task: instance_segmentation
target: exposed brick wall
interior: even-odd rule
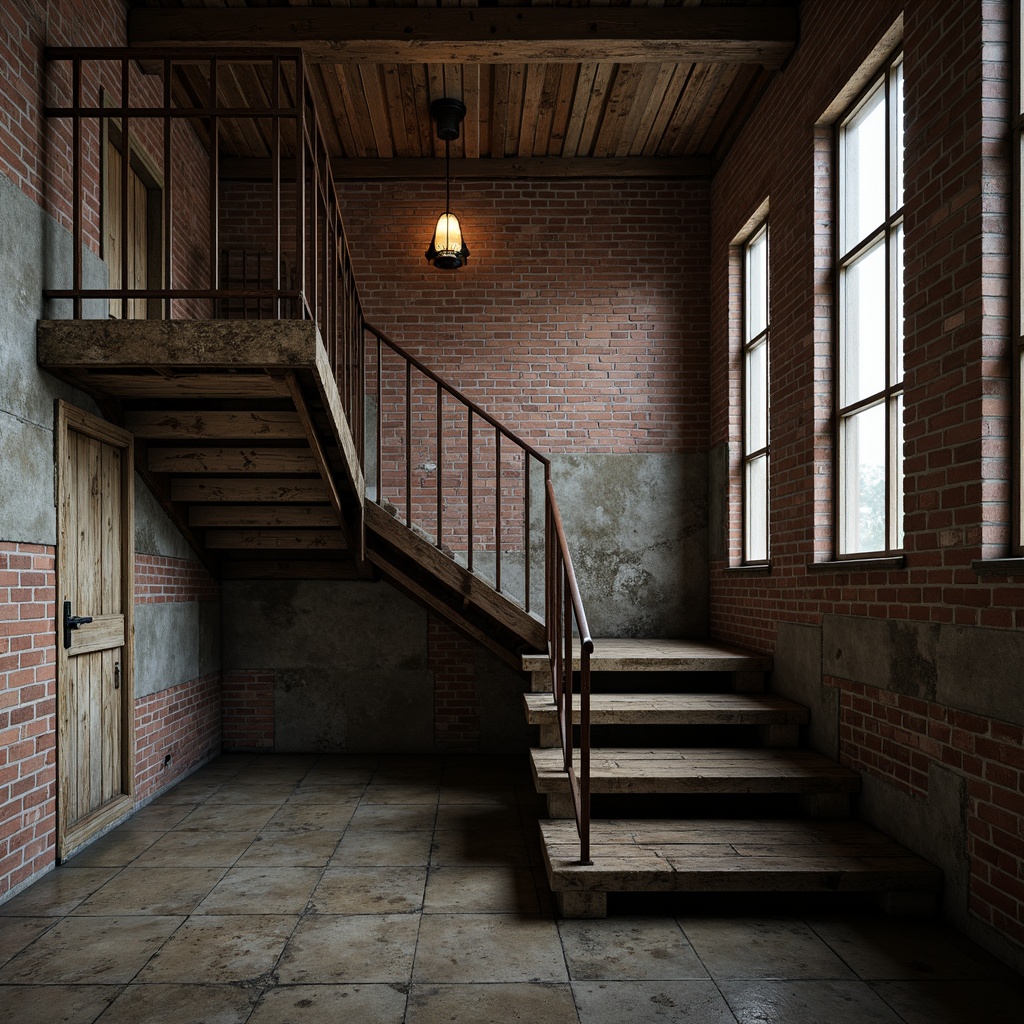
[[[1018,942],[1024,942],[1024,839],[1019,831],[1024,808],[1024,727],[946,707],[940,704],[826,675],[823,683],[838,689],[840,698],[840,753],[845,765],[879,777],[918,797],[928,797],[928,768],[934,764],[950,768],[966,777],[968,794],[967,823],[972,912]]]
[[[56,798],[55,555],[51,546],[0,542],[0,896],[54,863],[56,828]]]
[[[771,230],[771,574],[728,572],[724,560],[712,563],[712,633],[720,639],[771,651],[780,621],[818,625],[826,614],[1020,630],[1024,625],[1024,582],[1019,575],[978,575],[971,560],[1008,554],[1009,490],[1009,244],[1007,132],[1009,5],[1001,0],[959,0],[940,6],[922,1],[865,0],[855,5],[809,0],[801,5],[801,43],[784,73],[776,79],[714,178],[711,262],[711,444],[737,443],[739,364],[730,331],[731,244],[754,210],[769,200]],[[834,139],[822,116],[902,12],[906,86],[905,431],[905,567],[896,569],[808,572],[808,564],[834,555],[832,430],[833,356],[837,327],[833,305]],[[848,681],[825,679],[842,690],[839,725],[845,761],[920,799],[927,797],[929,765],[945,764],[965,776],[969,797],[970,911],[1017,941],[1021,940],[1020,728]],[[731,481],[734,510],[727,546],[734,561],[739,549],[738,491]]]
[[[230,670],[224,673],[221,690],[222,742],[224,750],[269,750],[274,748],[274,696],[275,674],[273,670]]]
[[[137,804],[217,754],[221,748],[221,731],[220,672],[214,672],[148,696],[137,699],[135,705],[136,755],[135,775]]]
[[[221,674],[218,670],[135,700],[136,753],[136,801],[142,802],[221,750]],[[186,559],[135,553],[135,605],[220,601],[220,588],[201,563]]]
[[[431,615],[428,621],[427,641],[428,647],[428,666],[434,674],[435,714],[435,742],[438,750],[477,749],[480,741],[480,708],[476,690],[475,645],[447,624]]]
[[[879,572],[808,574],[806,565],[832,555],[832,347],[831,129],[813,125],[904,6],[877,1],[856,6],[810,3],[802,13],[802,44],[784,76],[778,79],[714,181],[715,229],[712,244],[712,442],[736,441],[739,366],[730,337],[730,244],[752,210],[770,197],[772,234],[771,473],[771,578],[713,572],[712,629],[721,637],[770,650],[777,619],[814,622],[829,612],[1007,628],[1024,627],[1024,586],[1011,579],[975,574],[970,561],[1007,553],[1009,513],[1009,387],[1007,327],[1008,175],[1004,138],[1007,89],[1006,4],[958,0],[938,19],[931,4],[907,3],[904,32],[907,124],[906,191],[906,569]],[[739,545],[738,484],[733,480],[734,513],[729,536],[734,559]],[[982,6],[990,19],[982,32]]]
[[[135,554],[135,604],[216,601],[220,599],[220,587],[201,563],[172,557]]]
[[[70,105],[72,101],[70,66],[66,61],[46,66],[43,56],[45,46],[117,47],[125,44],[126,5],[120,0],[40,2],[36,0],[11,0],[0,23],[0,170],[67,229],[72,228],[72,202],[80,202],[84,244],[95,253],[100,253],[100,191],[101,137],[97,120],[82,121],[82,185],[77,195],[72,190],[72,137],[69,119],[43,119],[43,104]],[[129,128],[134,146],[140,149],[160,176],[169,173],[174,199],[170,229],[173,241],[172,260],[175,288],[209,287],[209,210],[208,159],[191,123],[177,120],[172,126],[172,155],[166,172],[162,124],[152,119],[135,119]],[[84,104],[120,103],[120,73],[113,64],[85,64],[82,81],[82,100]],[[130,67],[129,101],[134,106],[162,103],[162,84],[133,63]],[[206,300],[175,300],[174,316],[181,317],[210,315]],[[43,173],[44,152],[48,163]]]
[[[707,447],[707,290],[708,188],[700,182],[571,182],[455,182],[452,204],[460,216],[472,257],[457,273],[435,270],[423,258],[444,193],[440,183],[342,183],[338,189],[366,318],[528,441],[545,452],[697,452]]]
[[[50,3],[39,0],[7,0],[0,28],[0,169],[39,205],[44,205],[43,134],[41,113],[44,95],[44,68],[42,54],[45,46],[77,45],[86,46],[119,46],[125,43],[125,4],[120,0],[66,0]],[[65,168],[49,168],[48,173],[62,173]]]

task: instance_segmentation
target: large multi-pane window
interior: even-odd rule
[[[838,284],[839,340],[838,404],[839,555],[889,554],[903,547],[903,106],[903,57],[893,58],[839,125]]]
[[[743,423],[743,554],[745,563],[767,562],[768,557],[768,477],[769,443],[768,393],[769,371],[769,319],[768,272],[769,250],[768,227],[766,223],[745,243],[743,265],[743,382],[744,400]]]

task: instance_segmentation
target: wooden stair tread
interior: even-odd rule
[[[643,820],[593,821],[591,833],[592,865],[580,865],[575,822],[551,819],[540,823],[550,886],[554,892],[675,891],[938,891],[943,880],[939,869],[864,823],[766,819],[738,820]]]
[[[812,751],[774,748],[600,748],[591,751],[591,791],[598,793],[849,793],[860,791],[860,775]],[[561,748],[540,748],[530,751],[536,789],[542,794],[560,794],[568,791],[568,781],[562,767]]]
[[[622,724],[805,724],[810,718],[806,707],[784,699],[764,694],[743,694],[739,693],[705,694],[668,693],[664,694],[591,694],[591,725]],[[557,708],[550,694],[526,693],[524,698],[529,724],[557,724]],[[574,695],[573,721],[579,724],[579,695]]]
[[[677,671],[769,671],[773,666],[772,656],[714,642],[671,639],[652,639],[610,638],[594,640],[595,648],[591,658],[591,671],[643,671],[654,672]],[[547,654],[524,655],[523,667],[526,672],[544,671],[548,664]],[[574,640],[573,668],[579,668],[579,642]]]

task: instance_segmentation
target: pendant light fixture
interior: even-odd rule
[[[468,261],[469,251],[464,241],[458,217],[450,211],[450,141],[459,137],[461,123],[466,113],[466,106],[457,99],[441,98],[431,104],[430,112],[437,125],[437,136],[445,142],[445,177],[446,189],[445,212],[439,217],[430,245],[425,254],[426,260],[439,269],[458,269]]]

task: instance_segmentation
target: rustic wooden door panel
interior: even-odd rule
[[[134,747],[132,664],[133,550],[133,471],[131,434],[63,403],[58,403],[57,430],[58,460],[58,784],[59,856],[63,858],[129,810],[133,803]],[[71,615],[92,618],[74,628],[64,628],[63,604],[68,601]]]

